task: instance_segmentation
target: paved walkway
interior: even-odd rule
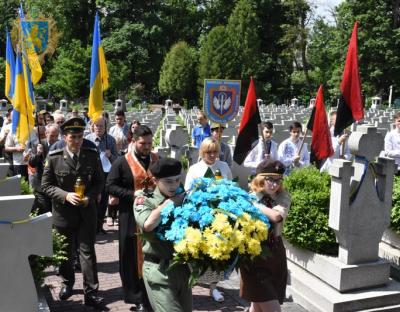
[[[109,227],[105,225],[108,235],[98,235],[96,246],[96,253],[98,262],[99,282],[100,282],[99,295],[105,298],[106,307],[105,311],[135,311],[134,305],[125,304],[122,299],[122,292],[121,283],[118,270],[118,248],[117,227]],[[237,274],[232,274],[230,279],[219,284],[221,289],[225,295],[225,302],[221,303],[214,302],[209,295],[209,290],[203,285],[196,285],[193,289],[193,297],[194,311],[216,311],[228,312],[235,311],[244,311],[248,304],[239,297],[239,278]],[[58,293],[60,289],[60,279],[56,276],[54,271],[48,271],[48,276],[44,279],[49,291],[44,294],[52,312],[66,312],[93,311],[93,309],[83,305],[83,298],[82,275],[77,272],[74,290],[74,295],[66,301],[58,301]],[[293,303],[285,303],[283,307],[283,311],[288,312],[304,312],[305,310]]]

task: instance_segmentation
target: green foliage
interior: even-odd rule
[[[336,254],[338,247],[336,240],[334,231],[328,227],[330,191],[330,176],[326,173],[321,173],[313,166],[308,167],[293,171],[290,176],[285,179],[284,185],[291,196],[292,200],[292,204],[287,218],[285,222],[283,234],[288,241],[292,244],[318,253],[329,254]]]
[[[51,94],[58,98],[69,98],[67,99],[77,98],[89,93],[89,87],[90,79],[87,68],[90,68],[91,48],[86,48],[82,46],[80,41],[74,40],[67,46],[59,49],[59,53],[58,57],[54,62],[54,66],[50,71],[45,82],[39,84],[37,88],[39,93],[46,94]]]
[[[256,77],[259,70],[260,53],[259,53],[261,44],[258,32],[258,28],[260,27],[260,21],[256,13],[254,6],[254,1],[244,0],[239,0],[229,18],[226,28],[229,39],[232,43],[234,48],[237,68],[234,71],[237,76],[231,78],[238,78],[244,80],[248,80],[251,75]]]
[[[58,233],[54,229],[52,230],[53,246],[53,257],[47,257],[31,255],[29,259],[34,280],[37,285],[41,286],[43,283],[45,275],[44,271],[47,267],[52,266],[59,266],[63,261],[67,260],[66,254],[67,255],[66,251],[67,245],[65,236]]]
[[[393,189],[392,200],[391,221],[391,227],[396,233],[400,234],[400,177],[396,176],[394,178]]]
[[[196,74],[197,54],[195,49],[188,46],[186,42],[181,41],[172,46],[171,50],[167,54],[161,69],[159,83],[158,83],[160,94],[180,101],[184,98],[194,99],[196,88],[195,84],[196,80]]]
[[[215,26],[209,33],[204,41],[200,50],[199,67],[199,77],[198,81],[199,89],[199,93],[202,94],[203,92],[204,79],[234,79],[239,77],[237,67],[238,67],[236,55],[233,44],[229,37],[225,26]]]
[[[153,138],[153,147],[157,147],[160,146],[161,138],[161,129],[163,129],[164,123],[165,116],[161,121],[159,126],[156,131]]]
[[[20,179],[21,189],[21,195],[28,195],[33,194],[33,190],[30,186],[28,181],[24,178],[22,178]]]

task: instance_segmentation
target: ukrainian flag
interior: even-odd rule
[[[22,5],[21,2],[20,11],[20,23],[22,31],[22,37],[23,47],[26,51],[27,56],[31,72],[32,82],[34,85],[41,79],[42,75],[42,69],[39,58],[36,52],[35,48],[30,32],[30,30],[24,16]]]
[[[13,105],[12,131],[16,136],[17,139],[20,144],[25,145],[33,129],[34,125],[33,109],[34,99],[33,87],[31,81],[29,68],[26,62],[22,62],[22,53],[17,54],[15,69],[15,87],[12,101]]]
[[[103,92],[109,87],[108,80],[108,72],[103,48],[101,43],[100,32],[100,26],[98,14],[96,14],[95,21],[93,37],[92,56],[91,64],[90,87],[89,107],[88,114],[91,119],[95,121],[100,117],[103,111]]]
[[[6,35],[6,59],[5,80],[5,96],[9,99],[10,103],[12,100],[14,89],[14,82],[15,62],[15,58],[10,36],[9,32],[7,30]]]

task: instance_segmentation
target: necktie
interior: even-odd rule
[[[270,154],[271,148],[271,143],[273,142],[270,141],[268,142],[266,142],[266,154]]]
[[[77,165],[78,161],[78,155],[76,154],[74,154],[72,159],[73,159],[74,164]]]

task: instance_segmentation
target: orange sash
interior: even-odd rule
[[[153,190],[156,186],[155,181],[152,175],[149,170],[146,171],[137,159],[133,152],[131,151],[125,154],[125,159],[126,159],[131,170],[134,182],[134,192],[140,190],[145,189],[149,189]],[[137,257],[138,273],[139,277],[142,277],[143,256],[141,239],[137,235]],[[157,155],[151,152],[150,157],[150,163],[149,167],[158,159]],[[140,232],[139,226],[136,226],[136,233]]]

